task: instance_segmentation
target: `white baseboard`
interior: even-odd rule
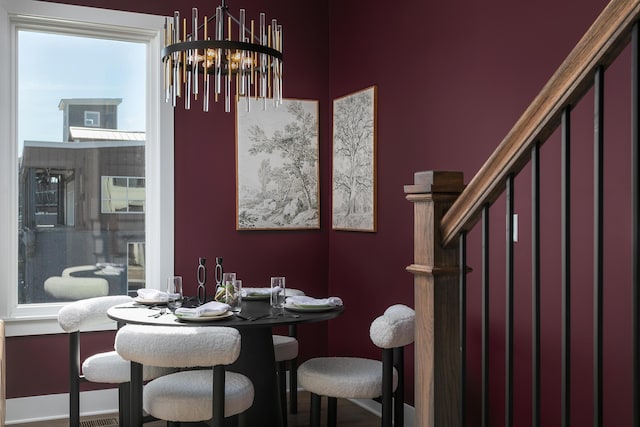
[[[8,399],[6,402],[6,426],[31,422],[40,422],[49,420],[64,419],[68,418],[69,414],[68,410],[69,406],[69,394],[57,394]],[[80,399],[80,412],[81,416],[90,416],[108,414],[113,414],[118,412],[118,389],[108,389],[82,392]]]

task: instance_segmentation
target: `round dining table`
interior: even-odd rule
[[[201,318],[188,320],[177,317],[162,305],[139,301],[115,306],[108,310],[108,316],[120,324],[169,325],[179,327],[212,327],[223,326],[237,328],[241,335],[241,349],[239,357],[235,363],[227,367],[231,371],[242,373],[253,382],[255,393],[253,405],[248,409],[243,418],[248,426],[268,426],[279,427],[285,425],[282,415],[280,397],[278,390],[277,368],[273,349],[272,328],[282,326],[325,321],[338,317],[344,310],[344,306],[313,308],[315,307],[272,309],[268,299],[259,298],[254,300],[242,300],[242,312],[224,317],[218,317],[207,320]],[[142,365],[133,362],[131,368],[130,418],[132,427],[142,426],[143,411],[142,406],[143,383],[142,378]]]

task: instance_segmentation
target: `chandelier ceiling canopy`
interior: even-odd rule
[[[282,103],[282,56],[283,36],[282,27],[274,18],[268,25],[264,13],[260,13],[257,26],[253,19],[247,24],[244,9],[240,9],[238,19],[231,15],[224,0],[221,5],[217,7],[213,16],[199,20],[197,8],[193,8],[190,21],[191,32],[187,33],[187,18],[181,20],[179,12],[175,12],[173,17],[167,17],[165,25],[165,45],[161,53],[164,64],[164,84],[165,100],[175,107],[179,98],[184,98],[184,109],[190,109],[192,100],[202,99],[203,111],[209,111],[211,95],[216,103],[221,97],[224,101],[226,113],[231,110],[231,100],[241,97],[246,98],[246,108],[249,108],[251,98],[263,100],[265,108],[268,99],[277,105]]]

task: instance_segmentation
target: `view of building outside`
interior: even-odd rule
[[[144,284],[145,203],[145,126],[146,44],[28,29],[18,31],[18,74],[19,254],[19,304],[25,304],[72,300],[100,295],[132,293]]]

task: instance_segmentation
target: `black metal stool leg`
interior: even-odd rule
[[[287,410],[286,387],[286,361],[282,361],[277,363],[278,389],[279,389],[281,410],[282,414],[283,422],[284,427],[287,427]]]
[[[119,415],[119,426],[126,427],[130,427],[130,404],[129,406],[130,398],[130,382],[119,384],[118,388],[118,392],[119,402],[118,401],[119,409],[118,411]]]
[[[311,400],[310,423],[310,427],[320,427],[321,396],[313,393],[310,393]]]
[[[333,397],[328,397],[327,423],[327,427],[336,427],[337,423],[337,398]]]
[[[297,414],[298,411],[297,406],[297,358],[295,358],[290,361],[289,380],[290,405],[289,412],[292,414]]]

